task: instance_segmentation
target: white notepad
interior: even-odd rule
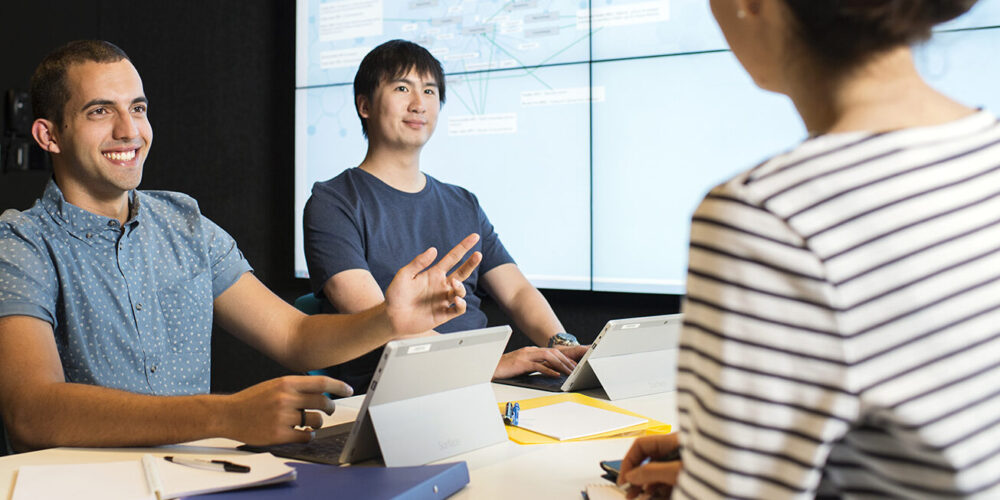
[[[124,500],[148,500],[156,498],[149,488],[140,459],[130,461],[72,464],[21,466],[18,470],[12,500],[42,500],[46,499],[103,500],[114,498]],[[160,457],[156,457],[156,466],[165,490],[164,498],[173,498],[287,481],[295,479],[295,470],[269,453],[251,455],[228,455],[222,458],[251,467],[251,473],[234,473],[197,469],[168,462]],[[208,459],[218,457],[198,457]]]
[[[518,427],[542,434],[560,440],[565,440],[591,436],[613,431],[648,422],[646,418],[636,417],[573,402],[563,402],[555,404],[520,411]]]
[[[626,494],[613,484],[606,483],[604,484],[588,484],[585,490],[588,500],[626,500]]]

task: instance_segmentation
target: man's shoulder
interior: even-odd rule
[[[475,194],[469,190],[461,186],[441,181],[430,175],[425,173],[428,183],[432,185],[440,195],[469,202],[478,205],[478,200]]]
[[[343,192],[357,189],[357,185],[361,179],[356,173],[354,168],[348,168],[331,178],[324,181],[315,182],[313,186],[313,195],[318,191],[325,192]]]
[[[37,205],[25,211],[21,211],[14,209],[8,209],[0,213],[0,238],[7,238],[12,236],[25,237],[43,237],[44,231],[44,226],[42,218],[47,216],[47,213]]]
[[[364,176],[359,175],[356,168],[348,168],[335,176],[327,180],[315,182],[312,187],[310,199],[332,200],[331,199],[346,201],[356,200],[360,197],[363,197],[365,192],[369,191],[371,187],[366,187]]]
[[[148,190],[138,191],[137,189],[136,193],[139,200],[141,209],[147,210],[156,215],[167,215],[172,214],[192,216],[193,215],[201,215],[200,208],[197,201],[189,195],[179,192],[155,190]]]
[[[0,261],[9,263],[16,262],[13,268],[27,269],[46,259],[49,254],[48,248],[59,238],[59,232],[53,230],[54,226],[45,222],[44,218],[49,215],[37,205],[31,209],[24,211],[9,209],[0,214]]]

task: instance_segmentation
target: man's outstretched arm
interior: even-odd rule
[[[356,314],[320,315],[307,316],[277,297],[248,273],[215,300],[216,321],[231,333],[291,369],[303,371],[329,366],[353,359],[377,348],[393,339],[430,330],[434,327],[464,313],[465,307],[463,281],[469,276],[482,259],[477,251],[451,274],[446,274],[473,248],[479,237],[472,233],[432,266],[437,253],[435,249],[429,249],[401,269],[387,289],[384,301]]]
[[[301,423],[301,408],[332,412],[333,404],[322,392],[345,396],[350,395],[350,388],[341,382],[325,377],[285,377],[268,381],[232,395],[150,396],[96,386],[66,382],[50,324],[37,318],[25,316],[0,317],[0,406],[9,437],[17,451],[59,446],[136,446],[169,444],[211,437],[225,437],[248,443],[265,444],[309,440],[310,433],[292,428]],[[308,414],[307,424],[318,427],[322,421],[318,414]]]
[[[13,445],[18,451],[57,446],[134,446],[169,444],[211,437],[225,437],[252,444],[270,444],[310,440],[310,433],[293,428],[302,422],[301,409],[311,409],[332,413],[334,404],[322,393],[347,396],[353,392],[345,383],[326,377],[285,377],[267,381],[231,395],[149,396],[96,386],[66,382],[50,323],[33,317],[13,316],[0,318],[0,408]],[[427,251],[401,270],[387,292],[387,302],[359,315],[308,318],[275,297],[248,274],[216,299],[216,312],[222,312],[220,319],[264,351],[287,365],[341,355],[337,342],[350,336],[351,328],[365,329],[367,342],[382,342],[405,333],[422,331],[464,312],[464,288],[460,283],[478,264],[480,256],[474,253],[451,277],[445,274],[476,243],[474,234],[446,255],[438,265],[428,267],[435,257],[435,251]],[[319,428],[322,420],[318,414],[308,413],[306,425]],[[348,354],[364,347],[349,340],[344,346]]]

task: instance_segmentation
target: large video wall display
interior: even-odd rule
[[[806,138],[806,133],[788,98],[757,89],[729,51],[705,0],[513,0],[297,0],[295,147],[296,276],[307,277],[302,241],[301,214],[314,182],[326,180],[362,162],[367,147],[355,109],[352,84],[359,62],[369,50],[385,41],[401,37],[423,45],[443,63],[448,94],[433,137],[424,149],[420,168],[442,181],[474,191],[518,265],[535,285],[545,288],[683,294],[690,217],[702,196],[713,186]],[[930,43],[915,50],[918,67],[931,84],[970,105],[1000,111],[1000,65],[991,63],[1000,51],[1000,0],[981,0],[971,13],[943,26]]]

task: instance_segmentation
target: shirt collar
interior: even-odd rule
[[[66,201],[62,192],[53,179],[49,179],[40,202],[45,210],[61,225],[73,234],[84,237],[88,234],[99,234],[103,231],[111,229],[119,232],[121,224],[115,219],[95,214],[72,204]],[[140,212],[140,196],[136,190],[130,190],[129,195],[130,203],[129,218],[125,226],[133,228],[138,224]]]

